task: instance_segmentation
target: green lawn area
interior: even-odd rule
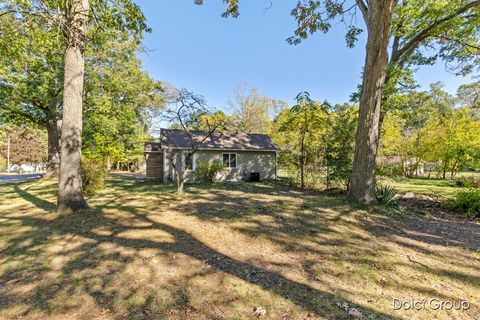
[[[455,195],[459,191],[463,189],[455,186],[455,180],[446,180],[417,178],[419,179],[411,178],[403,178],[398,180],[392,181],[391,180],[387,181],[381,182],[381,184],[394,186],[400,194],[405,194],[409,192],[413,192],[414,194],[427,195],[433,195],[446,198],[449,198]]]
[[[400,217],[376,208],[352,205],[342,196],[331,197],[321,194],[262,184],[219,184],[206,186],[194,185],[188,187],[188,195],[180,200],[175,196],[173,187],[125,179],[126,175],[110,175],[106,189],[88,199],[90,208],[79,214],[59,218],[55,211],[56,183],[47,179],[0,186],[0,319],[253,319],[255,307],[266,308],[266,315],[261,319],[351,319],[340,304],[359,309],[365,319],[480,319],[480,226],[478,222],[449,220],[408,215]],[[464,312],[449,310],[395,311],[392,307],[393,298],[404,299],[438,298],[470,301],[470,309]]]

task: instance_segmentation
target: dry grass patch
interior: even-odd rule
[[[186,198],[177,199],[172,187],[133,181],[117,175],[110,178],[108,188],[89,200],[90,208],[77,215],[58,217],[55,212],[55,182],[50,180],[0,185],[0,318],[61,319],[249,319],[255,318],[254,307],[266,308],[266,319],[349,319],[347,312],[339,306],[344,303],[359,310],[365,319],[480,319],[479,293],[480,283],[480,227],[478,223],[381,214],[375,209],[352,205],[342,198],[258,184],[235,184],[190,186]],[[393,298],[406,299],[437,298],[457,301],[465,298],[471,304],[466,312],[426,310],[418,311],[394,311],[392,305]]]

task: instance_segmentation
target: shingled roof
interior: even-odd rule
[[[199,149],[237,150],[254,151],[279,151],[278,147],[274,144],[269,136],[265,134],[255,134],[229,133],[215,132],[200,145]],[[192,144],[191,140],[187,133],[182,130],[166,129],[161,129],[161,140],[160,144],[157,148],[161,148],[164,146],[171,148],[190,148]],[[191,131],[194,141],[202,141],[208,133],[201,131]]]

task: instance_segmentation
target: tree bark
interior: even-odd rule
[[[84,75],[84,50],[86,39],[86,25],[89,8],[89,0],[67,0],[66,3],[68,19],[66,26],[65,36],[67,44],[64,61],[64,73],[63,112],[61,142],[61,157],[59,187],[57,205],[57,211],[61,214],[67,214],[75,212],[79,209],[87,207],[87,204],[83,196],[82,185],[81,149],[82,141],[82,102]]]
[[[184,184],[183,173],[181,178],[179,178],[180,175],[177,176],[177,195],[181,197],[185,196],[184,195]]]
[[[446,178],[446,174],[448,166],[449,160],[447,159],[446,158],[443,162],[442,175],[442,179],[445,180]]]
[[[60,150],[61,124],[61,120],[50,120],[46,126],[47,130],[48,144],[47,167],[46,168],[48,176],[57,176],[60,166]]]
[[[387,73],[388,57],[388,47],[392,23],[392,16],[394,8],[394,0],[375,0],[369,2],[368,11],[366,15],[366,22],[368,30],[368,36],[366,48],[366,58],[363,73],[362,89],[361,93],[359,115],[352,175],[350,184],[349,196],[354,200],[367,203],[376,203],[375,190],[375,165],[378,146],[380,111],[382,99],[382,95]]]

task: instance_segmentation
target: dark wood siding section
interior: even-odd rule
[[[163,180],[163,153],[147,153],[146,156],[146,175],[147,179]]]

